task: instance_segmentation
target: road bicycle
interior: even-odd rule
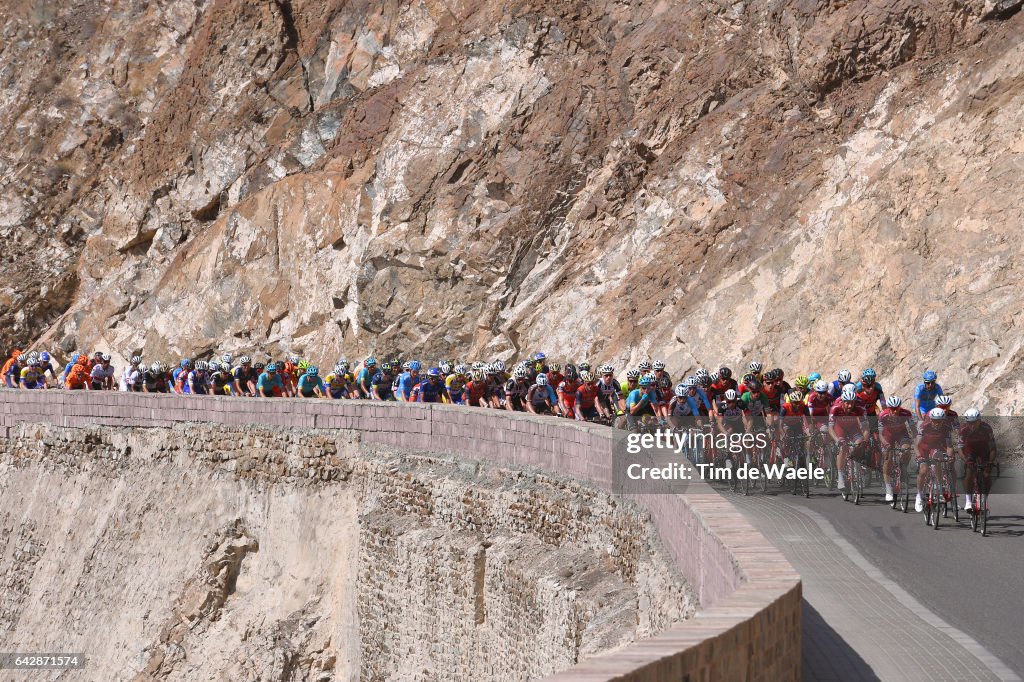
[[[926,525],[938,529],[948,501],[943,486],[943,474],[941,469],[947,458],[944,452],[933,450],[930,457],[924,460],[927,467],[925,485],[919,490],[922,494],[924,505],[924,516]]]
[[[984,485],[985,479],[985,469],[991,467],[992,463],[983,463],[977,459],[966,464],[974,468],[974,489],[970,496],[971,507],[965,511],[969,515],[972,532],[977,532],[980,525],[983,538],[987,532],[987,524],[990,513],[988,501],[989,497],[988,491],[982,492],[983,487],[988,488]]]
[[[847,489],[842,490],[841,494],[844,501],[849,501],[852,496],[855,505],[859,505],[863,498],[864,484],[864,464],[858,456],[860,444],[850,446],[845,465],[845,470],[847,482]]]
[[[907,468],[903,464],[903,460],[910,447],[906,442],[898,445],[894,444],[889,447],[886,456],[890,463],[890,477],[893,488],[893,499],[890,507],[895,510],[899,509],[905,514],[910,506],[909,498],[910,490]]]

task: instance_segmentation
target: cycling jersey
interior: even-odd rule
[[[946,419],[938,420],[933,420],[926,416],[919,425],[918,432],[918,449],[917,462],[929,457],[930,453],[936,450],[944,450],[951,445],[952,427],[951,421]]]
[[[507,381],[504,388],[505,394],[508,399],[516,399],[521,400],[525,399],[529,391],[530,385],[526,380],[518,380],[514,378]]]
[[[875,416],[877,413],[877,404],[884,402],[884,395],[883,390],[879,382],[875,381],[870,387],[865,386],[862,381],[856,384],[856,394],[858,401],[865,407],[867,416]]]
[[[984,422],[979,422],[975,424],[967,423],[959,428],[959,438],[961,442],[961,448],[965,459],[972,462],[978,460],[986,463],[995,455],[995,440],[994,433],[990,425]]]
[[[864,409],[855,403],[849,406],[841,401],[830,409],[829,424],[833,429],[838,437],[844,439],[856,439],[862,435],[861,422],[865,414]]]
[[[474,380],[467,383],[465,387],[466,398],[468,403],[475,407],[479,406],[480,400],[488,397],[487,390],[487,385],[486,381],[478,381]]]
[[[754,416],[764,416],[770,412],[770,403],[768,397],[762,392],[756,397],[748,391],[741,396],[740,401],[745,411]]]
[[[323,393],[326,391],[322,380],[318,375],[304,374],[298,379],[297,390],[302,397],[310,398],[317,394],[315,392],[317,388]]]
[[[334,373],[332,372],[325,377],[324,382],[331,398],[337,399],[348,396],[349,375],[341,373]],[[390,377],[387,385],[390,390]]]
[[[911,412],[901,407],[893,409],[887,407],[878,414],[878,430],[884,442],[890,445],[910,440],[912,432],[909,428],[913,416]]]
[[[674,417],[688,417],[697,416],[694,410],[696,406],[695,402],[686,396],[682,397],[674,396],[669,403],[669,407],[670,415]]]
[[[168,390],[165,374],[149,371],[145,372],[143,381],[145,389],[149,392],[153,392],[166,393]]]
[[[241,366],[237,366],[232,373],[233,378],[237,381],[241,391],[246,392],[250,390],[249,383],[257,383],[260,375],[260,373],[251,366],[247,369]]]
[[[109,365],[98,364],[93,367],[90,374],[92,386],[94,390],[105,388],[107,378],[112,381],[115,373],[113,367]]]
[[[451,401],[455,404],[464,404],[465,400],[465,388],[466,382],[463,376],[453,374],[446,378],[446,385]]]
[[[725,392],[728,390],[738,390],[738,385],[735,379],[730,378],[726,380],[722,379],[713,383],[708,388],[708,395],[713,400],[723,397]]]
[[[188,374],[184,369],[179,366],[172,371],[172,384],[175,388],[175,391],[179,393],[188,393],[188,388],[187,381]]]
[[[616,405],[621,396],[620,385],[612,378],[606,381],[603,377],[597,380],[596,384],[600,397],[605,400],[610,401],[612,405]]]
[[[35,367],[31,367],[27,366],[20,371],[20,382],[25,388],[34,389],[38,388],[42,373]]]
[[[359,372],[357,376],[357,382],[359,387],[364,391],[367,396],[371,395],[371,388],[373,384],[373,378],[379,373],[377,367],[369,368],[364,366]],[[403,377],[408,375],[408,372],[399,375]],[[405,397],[408,399],[409,393],[404,393]],[[410,383],[409,389],[411,393],[412,387]]]
[[[230,386],[232,381],[232,377],[230,373],[222,371],[216,373],[211,376],[211,382],[214,388],[215,394],[224,396],[226,387]]]
[[[653,414],[653,405],[657,398],[653,393],[652,389],[635,388],[629,393],[626,399],[626,403],[627,411],[631,411],[634,406],[638,405],[642,405],[642,409],[636,416],[647,414]]]
[[[274,397],[283,391],[284,386],[282,378],[278,373],[274,373],[262,372],[256,380],[258,395],[261,388],[265,397]],[[215,385],[218,383],[215,379]]]
[[[717,405],[716,410],[718,414],[722,419],[724,427],[729,430],[742,428],[742,418],[746,411],[744,404],[738,400],[730,404],[727,400],[722,400]]]
[[[548,404],[550,401],[548,386],[542,386],[538,384],[533,384],[529,389],[527,395],[528,399],[535,409],[543,408],[544,410],[548,410]]]
[[[575,407],[576,401],[576,394],[581,382],[577,380],[564,379],[558,386],[557,393],[564,403],[569,412],[568,416],[573,416],[572,412]]]
[[[790,437],[794,437],[803,433],[806,425],[807,419],[810,415],[810,411],[807,405],[803,402],[793,403],[788,401],[782,404],[779,414],[781,418],[782,427],[786,435]]]
[[[578,404],[581,409],[590,410],[594,408],[599,392],[597,386],[592,383],[582,383],[579,386],[574,397],[574,404]]]
[[[194,370],[187,375],[184,387],[192,393],[199,395],[204,395],[208,393],[208,384],[209,378],[206,372]]]
[[[419,385],[417,389],[417,401],[427,403],[441,403],[446,392],[444,382],[439,379],[435,381],[425,378]]]
[[[833,398],[827,393],[823,393],[813,392],[806,397],[806,403],[812,417],[828,417],[833,404]]]
[[[420,379],[417,372],[416,376],[412,375],[411,371],[407,371],[398,376],[396,395],[406,401],[412,400],[412,393],[414,389],[419,383]]]
[[[915,393],[915,398],[919,403],[919,409],[922,414],[926,413],[935,407],[935,399],[939,396],[943,395],[943,390],[937,382],[929,389],[923,382],[917,386]]]

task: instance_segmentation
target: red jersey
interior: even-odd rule
[[[861,432],[861,422],[865,414],[865,409],[856,403],[849,407],[840,400],[837,405],[832,406],[829,415],[829,424],[840,438],[845,438],[854,436]]]
[[[911,424],[912,417],[912,413],[904,408],[900,407],[895,409],[886,408],[878,415],[879,431],[884,441],[890,444],[911,439],[912,430],[907,427]]]
[[[812,417],[824,417],[828,416],[833,405],[832,399],[828,393],[823,393],[813,392],[805,399]]]
[[[933,450],[943,450],[951,443],[952,421],[948,419],[934,420],[926,416],[919,426],[919,452],[924,453]]]
[[[877,412],[877,404],[885,397],[878,382],[874,382],[870,387],[865,386],[861,383],[857,384],[858,388],[856,392],[857,399],[865,408],[867,416],[875,416]]]
[[[994,453],[995,440],[993,431],[990,425],[983,421],[974,426],[968,423],[960,427],[959,436],[964,457],[969,460],[978,459],[986,462]]]
[[[557,393],[561,395],[568,404],[575,404],[576,394],[581,385],[581,381],[565,379],[557,387]]]
[[[596,385],[583,383],[578,389],[578,402],[581,408],[588,410],[594,408],[597,396],[598,396],[598,389]]]
[[[469,382],[465,385],[465,389],[467,396],[467,403],[473,406],[479,406],[479,401],[484,398],[487,392],[487,385],[486,381],[478,381],[474,380]]]
[[[557,388],[561,385],[564,379],[564,376],[561,372],[552,370],[547,373],[548,385]]]
[[[715,399],[724,395],[727,390],[738,390],[738,385],[735,379],[730,378],[726,380],[721,379],[718,381],[711,384],[707,389],[706,393],[710,401],[714,402]]]

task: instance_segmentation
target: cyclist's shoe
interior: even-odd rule
[[[885,486],[886,490],[885,495],[885,502],[892,502],[894,499],[893,488],[891,483],[887,483]]]
[[[922,498],[920,494],[918,494],[915,501],[915,512],[919,513],[923,512],[924,508],[923,502]]]
[[[965,501],[964,499],[963,509],[970,514],[973,510],[971,503],[970,495],[965,495]]]

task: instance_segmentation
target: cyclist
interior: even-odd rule
[[[812,422],[818,426],[827,425],[829,414],[834,400],[830,397],[828,384],[824,380],[819,380],[814,385],[814,390],[806,397],[805,401],[808,406]]]
[[[372,382],[373,378],[378,371],[377,366],[377,360],[373,357],[369,357],[365,359],[363,368],[361,368],[356,377],[358,396],[365,398],[372,398]],[[407,373],[403,373],[400,377],[405,377]]]
[[[655,416],[655,404],[659,401],[655,390],[653,376],[649,374],[644,374],[639,377],[638,386],[630,392],[626,399],[626,410],[627,424],[631,430],[635,430],[639,427],[640,421],[644,416]]]
[[[175,393],[180,394],[188,393],[187,378],[192,369],[192,362],[188,359],[182,359],[177,367],[172,372],[172,385]]]
[[[487,407],[490,403],[490,397],[488,394],[488,384],[484,370],[477,369],[472,372],[471,380],[465,384],[465,399],[467,405],[475,407]]]
[[[888,396],[885,401],[886,406],[878,416],[878,433],[881,444],[886,454],[883,465],[883,475],[885,486],[885,498],[887,502],[893,502],[893,485],[891,476],[892,462],[887,453],[891,450],[898,452],[902,451],[901,464],[905,472],[909,464],[910,454],[910,446],[914,438],[913,416],[911,412],[901,407],[902,399],[897,396]]]
[[[232,395],[233,385],[233,378],[229,367],[221,362],[211,363],[210,370],[211,370],[210,381],[211,386],[215,395]]]
[[[614,368],[609,364],[604,364],[599,369],[601,376],[596,383],[598,391],[598,398],[597,407],[601,417],[611,422],[614,418],[624,407],[619,385],[614,376]]]
[[[943,395],[943,389],[937,382],[937,374],[932,370],[926,370],[923,375],[923,381],[917,386],[914,397],[915,413],[920,416],[926,415],[930,410],[936,406],[935,401],[937,397]]]
[[[935,400],[935,405],[943,409],[946,413],[947,419],[951,421],[951,428],[956,434],[960,425],[960,417],[958,413],[952,409],[952,399],[947,395],[940,395]]]
[[[394,388],[395,380],[395,365],[390,361],[386,361],[380,364],[380,370],[375,373],[371,381],[371,398],[384,401],[395,401],[396,397]],[[349,390],[347,394],[348,397],[358,397],[358,386],[353,387],[351,376],[347,374]]]
[[[550,363],[550,370],[545,373],[547,377],[547,385],[557,393],[557,389],[565,379],[565,376],[562,372],[562,367],[560,363]]]
[[[318,367],[310,365],[298,380],[296,397],[311,398],[323,398],[327,396],[326,388],[321,377],[319,375]]]
[[[529,370],[524,366],[520,365],[515,368],[513,372],[513,377],[506,382],[504,389],[506,398],[505,403],[505,409],[511,411],[518,411],[522,412],[527,410],[526,403],[530,387],[529,378]]]
[[[533,359],[535,363],[532,365],[531,380],[535,380],[538,374],[543,374],[548,375],[549,371],[549,368],[546,362],[546,355],[542,352],[536,352]]]
[[[917,492],[915,504],[915,509],[918,513],[923,511],[922,489],[924,488],[929,460],[934,460],[937,453],[944,450],[946,457],[950,459],[954,457],[951,424],[946,418],[946,413],[942,408],[934,407],[925,415],[918,428],[917,441],[917,454],[914,460],[918,463]]]
[[[787,400],[781,405],[779,424],[784,461],[783,466],[788,467],[795,463],[795,466],[801,469],[805,467],[805,438],[810,432],[810,409],[803,399],[803,392],[794,389],[789,395]],[[799,492],[799,481],[793,490],[795,494]]]
[[[141,390],[141,380],[142,370],[140,367],[142,360],[140,356],[136,355],[130,358],[128,366],[126,366],[122,373],[119,386],[121,391],[133,392],[137,390]]]
[[[23,351],[17,348],[12,350],[11,354],[4,364],[1,371],[5,385],[9,388],[14,388],[18,387],[20,380],[20,372],[22,368],[19,361]],[[65,374],[70,370],[71,365],[74,361],[67,366]]]
[[[497,409],[503,409],[505,400],[504,383],[505,379],[504,366],[504,362],[498,361],[487,365],[486,370],[486,382],[487,386],[486,390],[488,406]]]
[[[50,378],[56,382],[57,378],[57,374],[51,360],[51,355],[46,351],[39,353],[39,362],[38,366],[40,373],[39,388],[50,388]]]
[[[195,368],[187,375],[186,380],[187,388],[189,393],[195,395],[206,395],[209,391],[209,385],[208,364],[206,361],[200,360],[195,363]]]
[[[257,396],[267,398],[278,397],[285,392],[285,387],[283,379],[278,371],[278,367],[275,362],[271,362],[266,365],[263,372],[258,377],[256,382]],[[227,384],[226,389],[230,391],[231,384]]]
[[[865,417],[864,409],[858,405],[854,386],[848,385],[843,388],[838,402],[830,409],[829,418],[829,431],[838,448],[837,460],[838,478],[838,486],[841,491],[848,491],[845,478],[845,468],[847,460],[868,436],[868,427]]]
[[[404,372],[398,377],[396,395],[399,401],[408,402],[413,400],[412,393],[413,389],[420,383],[420,378],[419,373],[421,369],[421,362],[413,360],[408,362],[408,370]],[[364,387],[362,378],[359,381],[360,390],[363,391]],[[377,364],[373,361],[373,367]],[[362,377],[362,371],[359,375]],[[371,359],[366,361],[369,363]]]
[[[885,396],[881,385],[876,379],[876,373],[874,369],[868,368],[863,371],[860,381],[856,383],[856,392],[858,400],[865,409],[866,416],[871,417],[877,416],[877,407],[885,403]]]
[[[623,396],[623,406],[625,406],[625,398],[628,397],[629,393],[638,387],[638,382],[641,372],[637,369],[631,369],[626,372],[626,379],[621,385],[621,396]]]
[[[770,402],[768,397],[764,394],[761,382],[756,377],[745,380],[744,385],[747,390],[740,396],[740,401],[748,419],[744,419],[748,432],[753,424],[752,419],[757,418],[767,418],[770,413]]]
[[[843,369],[838,372],[837,379],[830,384],[829,389],[829,394],[833,400],[834,403],[840,400],[843,388],[848,384],[850,384],[852,379],[852,374],[849,370]]]
[[[38,389],[42,374],[39,369],[39,361],[34,357],[30,357],[25,364],[24,368],[21,369],[19,375],[19,385],[21,389]]]
[[[981,420],[980,413],[976,408],[970,408],[964,414],[963,424],[959,429],[959,438],[963,458],[965,462],[964,482],[965,498],[964,509],[969,513],[973,513],[971,498],[974,488],[975,465],[979,463],[983,465],[983,472],[984,478],[983,485],[979,486],[984,494],[988,494],[991,484],[991,468],[997,457],[997,447],[993,430],[989,424]]]
[[[658,360],[653,362],[652,367],[656,384],[659,386],[665,385],[665,381],[666,379],[668,384],[670,397],[672,392],[672,382],[671,377],[666,370],[666,362]]]
[[[93,367],[90,373],[90,382],[92,390],[113,390],[114,384],[114,370],[111,364],[111,355],[103,353],[100,358],[100,362]]]
[[[91,385],[88,367],[88,358],[84,355],[79,355],[78,359],[66,370],[65,387],[71,390],[91,390]]]
[[[465,404],[466,395],[465,392],[467,367],[463,364],[456,364],[453,368],[452,374],[446,378],[445,382],[449,397],[453,404]]]
[[[580,375],[580,383],[574,396],[573,397],[575,418],[579,421],[587,420],[592,421],[596,420],[600,414],[597,408],[597,400],[599,393],[593,374],[588,370],[583,370]]]
[[[422,381],[414,390],[417,402],[430,403],[442,403],[447,397],[447,391],[439,368],[435,367],[430,367],[427,371],[427,377],[426,381]]]
[[[326,389],[326,394],[330,399],[335,400],[343,399],[349,397],[349,391],[350,379],[344,366],[340,360],[334,367],[330,373],[324,377],[324,382]],[[390,378],[388,383],[390,387]]]
[[[542,373],[538,373],[536,377],[535,382],[528,390],[526,407],[529,412],[535,414],[553,414],[553,402],[550,396],[547,374]]]
[[[257,395],[257,383],[260,376],[252,366],[251,357],[244,355],[239,358],[239,365],[232,370],[234,395],[239,396],[252,396]]]
[[[563,416],[569,418],[574,418],[575,414],[576,396],[581,384],[576,368],[571,364],[567,364],[565,370],[564,379],[557,386],[556,390],[559,413]]]
[[[764,373],[763,378],[762,394],[768,399],[768,406],[767,410],[769,414],[777,414],[780,412],[782,403],[788,394],[788,384],[782,381],[782,372],[778,369],[772,369]]]
[[[143,391],[147,393],[169,393],[166,372],[163,363],[159,361],[155,361],[150,366],[148,371],[144,373],[143,387]]]

